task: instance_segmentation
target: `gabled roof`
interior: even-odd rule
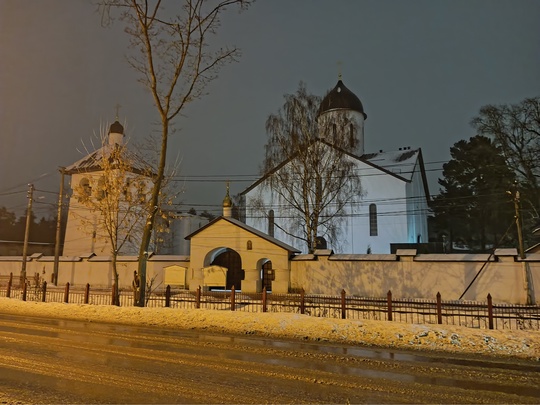
[[[99,171],[103,170],[101,163],[104,158],[109,157],[111,160],[111,155],[115,148],[119,148],[119,146],[115,144],[106,144],[78,161],[70,165],[65,168],[65,173],[69,175],[77,173],[86,173]],[[132,164],[131,171],[134,173],[143,175],[147,173],[147,168],[136,155],[130,152],[126,149],[125,154]]]
[[[429,193],[428,186],[421,150],[420,148],[416,149],[407,148],[396,151],[372,153],[358,156],[342,149],[322,139],[317,139],[313,142],[319,142],[340,151],[353,159],[368,165],[387,174],[406,182],[411,182],[416,167],[418,166],[422,176],[426,197],[429,201]],[[240,193],[242,196],[252,190],[284,166],[297,157],[298,153],[296,153],[280,164],[268,172],[250,186]]]
[[[249,226],[242,222],[235,219],[229,217],[225,217],[221,216],[221,217],[216,218],[204,226],[189,235],[184,238],[187,240],[189,240],[204,230],[209,228],[219,221],[224,221],[228,222],[269,242],[291,253],[300,253],[300,250],[266,234],[256,229]]]

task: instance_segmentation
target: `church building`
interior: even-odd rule
[[[342,210],[339,223],[339,239],[331,241],[321,240],[321,248],[326,242],[328,249],[344,254],[391,253],[391,244],[411,244],[428,242],[428,229],[427,225],[429,194],[421,148],[400,147],[396,150],[368,152],[364,151],[365,139],[364,124],[367,118],[362,102],[340,79],[332,90],[323,98],[318,111],[318,142],[329,148],[336,148],[332,141],[332,123],[335,132],[336,122],[344,116],[351,127],[350,134],[355,136],[354,147],[346,151],[346,159],[354,164],[361,183],[356,194]],[[290,212],[287,199],[283,198],[272,181],[272,176],[295,162],[293,157],[267,173],[241,193],[243,208],[243,218],[248,225],[295,247],[306,253],[306,243],[288,231],[290,223],[297,220]],[[260,206],[264,206],[265,212],[260,212]]]
[[[110,127],[106,136],[101,141],[103,145],[78,161],[65,168],[64,173],[71,176],[71,188],[63,256],[91,255],[110,256],[113,249],[117,249],[119,255],[137,255],[140,244],[145,208],[145,199],[152,183],[148,169],[142,160],[130,153],[124,140],[124,127],[116,120]]]

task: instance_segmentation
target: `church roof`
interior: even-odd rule
[[[112,155],[114,148],[118,148],[119,146],[115,144],[107,144],[92,152],[78,161],[70,165],[65,168],[65,173],[69,175],[77,173],[86,173],[99,171],[103,170],[101,163],[104,158]],[[127,158],[132,162],[131,172],[139,174],[146,174],[148,169],[142,161],[133,154],[128,151],[125,152],[128,154]]]
[[[396,151],[381,152],[366,154],[362,155],[359,159],[369,163],[376,167],[384,169],[388,172],[392,173],[401,177],[407,181],[411,181],[414,170],[421,153],[421,149],[410,149],[410,147],[402,148]]]
[[[368,165],[375,169],[406,182],[411,182],[416,171],[420,172],[427,201],[430,199],[428,185],[422,156],[421,149],[412,149],[408,146],[394,151],[385,152],[381,151],[360,156],[355,155],[346,151],[342,151],[351,157],[351,158]],[[274,173],[278,171],[292,160],[296,158],[295,154],[268,172],[239,194],[245,195],[271,176]],[[337,148],[330,143],[320,139],[315,142],[321,142],[332,148]]]
[[[326,94],[326,95],[323,99],[319,108],[318,115],[320,115],[325,112],[341,109],[353,110],[363,114],[365,120],[368,117],[364,111],[363,106],[359,98],[343,84],[342,80],[339,80],[334,88]]]
[[[124,134],[124,127],[120,124],[118,120],[117,120],[112,124],[111,125],[109,130],[109,134],[112,133]]]

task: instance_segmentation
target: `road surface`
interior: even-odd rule
[[[316,344],[245,336],[229,336],[191,331],[171,330],[5,315],[0,315],[0,403],[303,403],[540,403],[540,363],[522,361],[506,362],[477,357],[471,358],[378,350],[341,345]]]

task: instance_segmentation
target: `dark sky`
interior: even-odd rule
[[[441,175],[442,162],[449,160],[449,149],[456,141],[476,135],[468,123],[483,105],[514,103],[540,94],[540,2],[531,0],[420,1],[360,0],[259,0],[245,13],[230,12],[223,19],[220,34],[214,39],[215,46],[237,45],[244,54],[238,63],[226,66],[208,89],[208,96],[193,103],[176,123],[179,130],[171,141],[169,160],[180,159],[180,175],[187,178],[181,198],[185,210],[193,206],[219,213],[227,179],[231,179],[231,194],[241,191],[257,178],[266,140],[265,119],[282,105],[284,93],[293,93],[302,80],[314,94],[322,95],[335,85],[340,69],[346,86],[360,97],[368,117],[365,127],[366,152],[394,150],[404,146],[421,147],[429,174],[431,195],[438,193],[437,177]],[[80,159],[101,125],[111,124],[115,117],[115,104],[121,104],[120,120],[126,123],[128,136],[139,142],[155,128],[156,115],[149,96],[125,62],[127,39],[120,25],[107,29],[101,27],[99,15],[89,0],[0,0],[0,206],[19,212],[25,209],[27,184],[34,183],[37,189],[35,209],[38,216],[54,211],[59,182],[58,166],[66,166]]]

